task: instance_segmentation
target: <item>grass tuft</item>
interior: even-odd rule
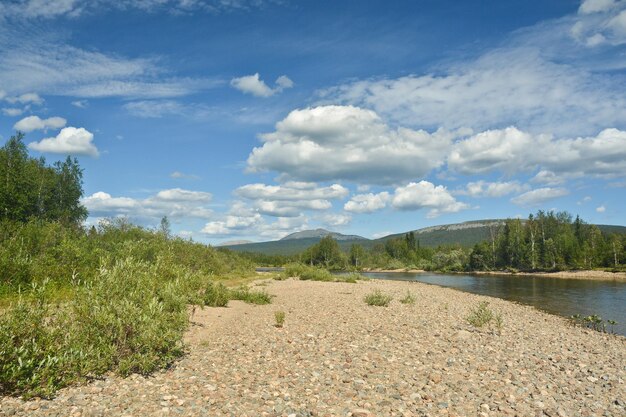
[[[379,290],[376,290],[371,293],[366,295],[364,299],[365,303],[371,306],[380,306],[387,307],[392,300],[392,296],[383,293]]]

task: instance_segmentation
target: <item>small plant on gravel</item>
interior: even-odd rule
[[[275,311],[274,315],[275,319],[275,327],[280,328],[282,328],[284,324],[285,318],[285,312],[283,311]]]
[[[272,296],[264,290],[260,291],[254,291],[249,289],[248,287],[243,286],[236,289],[230,291],[230,299],[235,300],[240,300],[250,304],[254,304],[261,305],[270,304]]]
[[[335,281],[338,282],[352,283],[356,283],[359,281],[364,281],[369,279],[360,274],[355,272],[353,272],[345,275],[338,275],[335,277]]]
[[[399,301],[403,304],[409,304],[411,305],[415,303],[415,298],[411,292],[407,290],[407,292],[405,296],[401,299]]]
[[[501,333],[504,326],[504,321],[502,315],[498,313],[497,312],[494,316],[494,322],[495,326],[498,331],[498,333]]]
[[[466,319],[468,323],[475,327],[480,328],[491,322],[494,318],[494,314],[492,310],[488,308],[489,303],[485,301],[482,301],[471,311],[469,316]]]
[[[366,295],[364,299],[365,303],[371,306],[380,306],[387,307],[392,300],[392,296],[383,293],[379,290],[376,290],[371,293]]]

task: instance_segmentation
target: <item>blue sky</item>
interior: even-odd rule
[[[24,131],[31,154],[52,161],[75,154],[84,168],[85,204],[90,212],[89,224],[120,215],[146,226],[155,226],[167,214],[175,234],[214,244],[232,240],[272,240],[298,230],[320,227],[370,237],[440,224],[487,218],[524,216],[539,209],[566,210],[594,223],[626,224],[626,10],[626,1],[604,0],[568,1],[434,1],[143,0],[97,1],[62,0],[5,0],[0,3],[0,144],[18,130]]]

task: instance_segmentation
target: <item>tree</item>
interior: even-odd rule
[[[366,254],[365,250],[362,245],[356,244],[352,244],[350,250],[350,261],[353,266],[357,268],[358,268],[363,264],[363,260]]]
[[[161,220],[160,224],[160,228],[159,232],[168,240],[171,236],[171,229],[169,219],[165,215]]]

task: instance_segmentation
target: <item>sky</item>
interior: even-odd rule
[[[84,204],[89,210],[88,226],[119,215],[145,227],[158,227],[163,215],[169,218],[173,234],[211,244],[237,240],[264,241],[277,239],[295,231],[319,228],[372,238],[435,225],[482,219],[524,217],[538,210],[565,210],[591,223],[626,225],[626,17],[626,0],[484,0],[340,1],[315,0],[0,0],[0,146],[17,131],[23,132],[31,155],[52,162],[73,155],[84,169]]]

